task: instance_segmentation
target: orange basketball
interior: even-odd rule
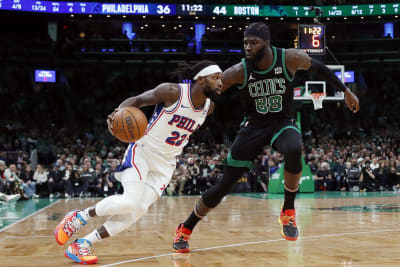
[[[146,130],[147,126],[147,119],[144,113],[140,109],[133,107],[126,107],[118,110],[118,112],[114,114],[114,119],[112,125],[113,130],[112,131],[114,136],[121,141],[127,143],[134,142],[139,139],[143,136]]]

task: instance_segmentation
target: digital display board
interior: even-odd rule
[[[347,83],[354,83],[355,80],[354,75],[354,71],[345,71],[344,74],[344,82]],[[342,80],[341,77],[341,72],[335,72],[336,76],[341,80]]]
[[[313,55],[321,55],[325,54],[325,26],[321,24],[308,24],[306,25],[302,24],[298,26],[299,48],[304,50],[307,53]]]
[[[54,70],[35,70],[35,82],[40,82],[55,83],[56,81],[56,71]]]
[[[109,14],[154,15],[175,15],[175,4],[153,4],[131,3],[109,3],[87,2],[71,2],[49,1],[23,0],[0,0],[0,9],[7,10],[50,13],[71,14]]]
[[[374,4],[352,5],[330,6],[322,6],[321,8],[323,12],[323,16],[327,17],[342,16],[364,16],[391,15],[395,15],[400,13],[400,3],[394,4]]]
[[[192,4],[163,4],[149,3],[87,2],[70,1],[66,2],[62,1],[13,0],[0,0],[0,10],[50,13],[71,14],[114,14],[137,15],[157,15],[210,16],[229,16],[294,17],[316,17],[315,9],[310,6],[292,6],[270,5],[214,5]],[[318,6],[321,11],[320,17],[360,16],[397,15],[400,13],[400,3],[389,3],[385,4],[340,5],[336,6]]]

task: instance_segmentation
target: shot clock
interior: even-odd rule
[[[304,50],[307,54],[314,55],[321,55],[325,54],[325,25],[321,24],[302,24],[298,26],[299,48]]]

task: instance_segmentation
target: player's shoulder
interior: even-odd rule
[[[295,59],[303,57],[306,55],[307,55],[303,50],[294,48],[287,48],[289,49],[285,49],[285,56],[286,60]]]
[[[245,62],[244,60],[240,62],[227,68],[223,73],[223,77],[231,77],[229,78],[235,77],[239,77],[243,76],[244,73],[246,68]]]
[[[165,92],[171,94],[180,94],[180,88],[179,84],[175,83],[161,83],[161,84],[157,86],[157,89]]]
[[[180,87],[178,84],[174,83],[162,83],[157,86],[157,87],[153,89],[153,93],[157,98],[160,102],[168,103],[172,103],[176,101],[180,96]]]

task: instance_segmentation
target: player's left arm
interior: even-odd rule
[[[315,73],[322,80],[324,80],[330,84],[344,93],[345,97],[345,101],[349,109],[355,113],[360,109],[359,105],[359,101],[357,96],[351,92],[351,90],[344,85],[341,80],[337,78],[335,74],[324,64],[310,57],[303,51],[298,49],[287,49],[285,61],[288,71],[294,76],[298,69],[308,70]]]

